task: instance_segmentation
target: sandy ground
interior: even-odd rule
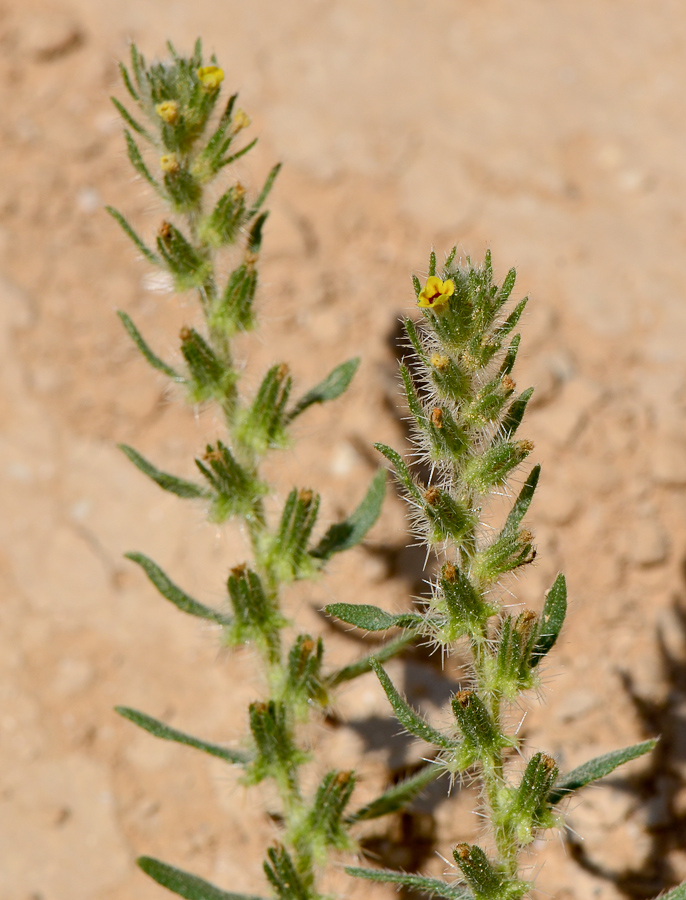
[[[685,207],[686,189],[686,10],[675,0],[518,0],[397,0],[195,1],[0,2],[0,295],[0,432],[2,629],[0,635],[0,899],[5,900],[152,900],[164,893],[135,869],[134,856],[148,852],[246,893],[264,893],[260,854],[273,833],[267,796],[240,788],[233,773],[189,750],[155,742],[112,714],[115,703],[130,704],[218,742],[241,738],[245,705],[260,692],[249,655],[219,652],[216,635],[166,607],[121,554],[134,548],[149,554],[201,599],[219,600],[225,572],[244,552],[239,534],[205,526],[201,514],[146,483],[113,446],[128,441],[164,465],[183,473],[217,423],[178,405],[131,347],[114,311],[127,309],[156,346],[172,348],[193,307],[162,293],[101,206],[114,202],[151,234],[161,213],[129,168],[108,94],[118,91],[116,65],[133,37],[149,57],[163,53],[167,36],[185,50],[199,33],[219,56],[262,140],[240,171],[242,180],[257,186],[276,158],[286,164],[273,198],[264,254],[261,339],[245,347],[249,379],[279,355],[305,386],[354,353],[365,360],[355,385],[336,408],[315,410],[301,427],[300,443],[275,472],[281,494],[295,481],[322,490],[330,519],[356,500],[375,465],[372,439],[403,445],[392,343],[398,315],[412,306],[409,273],[424,270],[429,247],[446,252],[454,241],[476,258],[490,245],[499,274],[517,265],[520,293],[532,294],[517,381],[538,386],[526,436],[534,440],[544,474],[532,515],[540,559],[512,590],[536,609],[558,568],[568,575],[572,601],[568,628],[548,669],[543,708],[534,702],[522,727],[535,747],[554,753],[565,767],[654,733],[664,735],[659,754],[573,805],[571,843],[540,842],[540,897],[587,898],[650,897],[686,875],[686,682],[681,605],[686,537]],[[368,547],[335,564],[326,580],[290,596],[291,609],[308,628],[325,630],[335,658],[352,658],[357,642],[331,632],[313,610],[332,600],[369,599],[391,609],[405,609],[420,577],[416,556],[407,552],[402,502],[391,496]],[[320,765],[351,766],[362,752],[366,791],[420,757],[421,747],[392,740],[385,699],[372,677],[340,697],[340,724],[317,727]],[[479,836],[471,789],[372,831],[367,844],[386,861],[440,874],[454,842]],[[428,715],[439,715],[447,690],[434,661],[418,654],[395,664],[394,674]],[[370,892],[341,878],[335,888],[353,898]]]

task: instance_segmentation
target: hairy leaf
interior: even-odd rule
[[[445,898],[449,900],[471,900],[472,895],[467,888],[422,875],[406,873],[390,870],[367,869],[356,867],[345,867],[346,874],[372,881],[399,884],[430,895]]]
[[[305,394],[295,405],[288,415],[287,420],[290,422],[312,405],[326,402],[337,398],[345,392],[350,384],[360,364],[360,357],[355,357],[338,366],[321,382]]]
[[[155,467],[130,446],[119,443],[119,447],[138,469],[150,478],[164,490],[186,499],[208,498],[208,493],[199,485],[164,472]]]
[[[554,805],[570,793],[608,775],[618,767],[653,750],[657,743],[657,739],[651,739],[646,741],[597,757],[583,764],[572,771],[560,777],[548,797],[548,802]]]
[[[171,727],[148,715],[131,708],[118,706],[114,708],[116,712],[152,735],[161,739],[171,741],[201,750],[206,753],[233,764],[242,764],[248,761],[248,756],[242,752],[231,750],[223,746],[201,740]]]
[[[376,659],[372,659],[371,664],[387,696],[395,714],[399,721],[408,732],[429,743],[447,749],[453,749],[459,744],[456,740],[445,735],[435,729],[418,714],[401,696],[382,667]]]
[[[418,627],[423,623],[424,617],[415,613],[391,614],[373,605],[340,603],[335,603],[325,607],[326,613],[346,623],[368,631],[382,631],[395,627],[407,628]]]
[[[120,310],[117,313],[128,333],[144,357],[152,367],[162,372],[174,381],[181,383],[185,382],[184,377],[178,373],[171,367],[153,353],[128,314]]]
[[[566,579],[561,572],[546,596],[541,618],[540,632],[530,658],[530,663],[532,667],[536,666],[540,661],[552,648],[556,642],[564,622],[567,608],[567,596]]]
[[[166,598],[181,611],[197,617],[225,625],[230,623],[230,617],[195,600],[175,585],[157,564],[143,554],[135,552],[131,552],[124,555],[129,559],[139,565],[162,596]]]
[[[348,518],[331,526],[314,549],[309,552],[316,558],[327,560],[335,554],[349,549],[359,544],[378,519],[385,494],[386,473],[381,469],[373,478],[365,496],[360,504]]]
[[[196,876],[150,857],[139,857],[136,864],[156,882],[170,891],[188,900],[261,900],[261,898],[250,895],[239,894],[225,891]]]
[[[391,786],[378,797],[371,801],[351,815],[347,820],[351,823],[377,818],[407,807],[410,802],[428,785],[445,773],[446,769],[440,764],[436,762],[431,762],[414,774]]]

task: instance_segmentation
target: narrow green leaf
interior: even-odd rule
[[[128,333],[144,357],[152,367],[162,372],[175,382],[184,383],[185,379],[171,367],[153,353],[128,314],[120,310],[117,313]]]
[[[310,551],[312,556],[319,559],[328,560],[335,554],[349,549],[359,544],[378,519],[385,495],[386,472],[381,469],[373,478],[365,496],[359,505],[347,519],[331,526],[314,549]]]
[[[421,283],[419,279],[416,275],[412,275],[412,280],[414,290],[417,298],[421,292],[422,288],[421,287]]]
[[[521,490],[507,518],[502,532],[514,533],[519,526],[529,508],[531,502],[535,492],[539,478],[541,469],[541,465],[536,465],[532,470]]]
[[[150,857],[139,857],[136,861],[141,870],[162,886],[186,900],[263,900],[253,895],[244,895],[222,890],[201,878]]]
[[[115,97],[110,97],[111,101],[127,124],[135,131],[152,144],[154,144],[154,139],[150,133],[134,119],[122,104]]]
[[[557,803],[570,793],[583,787],[588,784],[604,777],[613,772],[616,768],[653,750],[657,743],[657,739],[652,739],[597,757],[576,768],[571,772],[561,776],[548,796],[548,803],[553,804]]]
[[[140,151],[129,131],[125,129],[125,136],[129,160],[134,168],[156,191],[160,191],[160,186],[151,174],[144,161]]]
[[[130,446],[123,444],[117,445],[138,469],[150,478],[164,490],[183,498],[190,499],[206,498],[210,495],[199,485],[164,472],[155,467]]]
[[[106,206],[105,209],[118,223],[123,230],[134,244],[142,255],[152,263],[160,266],[161,262],[157,255],[147,247],[119,211],[110,206]]]
[[[377,818],[404,808],[427,786],[446,772],[445,767],[435,762],[431,762],[409,777],[392,786],[379,796],[351,815],[347,820],[349,824]]]
[[[232,750],[222,746],[199,739],[173,728],[146,714],[131,708],[118,706],[114,708],[118,714],[132,722],[155,737],[198,749],[208,754],[233,764],[246,764],[250,758],[244,753]]]
[[[536,666],[540,661],[552,648],[556,642],[564,622],[567,608],[567,596],[566,579],[560,572],[551,588],[547,593],[541,617],[540,631],[529,662],[532,667]]]
[[[346,874],[372,881],[399,884],[430,895],[445,898],[449,900],[472,900],[472,894],[463,886],[449,884],[440,880],[425,876],[389,870],[366,869],[357,867],[345,867]]]
[[[124,555],[129,559],[139,565],[162,596],[168,600],[183,612],[197,617],[224,625],[230,624],[230,618],[222,613],[196,601],[175,585],[167,576],[160,567],[142,553],[131,552]]]
[[[356,661],[329,674],[325,680],[328,687],[333,687],[356,678],[367,673],[372,670],[372,660],[379,662],[384,662],[399,654],[416,639],[416,632],[407,630],[403,634],[384,644],[373,653],[365,656]]]
[[[217,166],[217,169],[221,168],[234,162],[249,152],[256,144],[259,139],[255,138],[248,144],[240,150],[230,156],[220,160]]]
[[[356,372],[360,362],[360,357],[355,357],[338,366],[321,382],[305,394],[288,414],[287,421],[292,421],[309,407],[318,403],[323,403],[337,398],[345,392],[350,384]]]
[[[371,664],[387,696],[395,714],[399,721],[408,732],[428,743],[447,749],[453,749],[458,745],[457,741],[441,733],[430,725],[402,698],[389,677],[377,659],[372,659]]]
[[[282,163],[277,163],[271,170],[260,193],[248,214],[248,218],[251,218],[258,213],[268,196],[272,188],[274,182],[282,166]]]
[[[408,406],[418,426],[423,429],[427,427],[427,418],[416,391],[408,368],[402,362],[399,366]]]
[[[139,102],[139,96],[132,84],[129,73],[125,65],[121,61],[119,64],[119,68],[122,79],[127,90],[134,101]]]
[[[412,497],[419,502],[422,503],[422,497],[418,487],[414,481],[405,463],[399,454],[391,448],[381,443],[375,443],[374,446],[392,465],[395,471],[396,476],[401,483]]]
[[[424,617],[416,613],[392,614],[372,605],[360,604],[335,603],[325,607],[325,611],[330,615],[346,623],[368,631],[383,631],[395,627],[406,628],[419,627],[424,623]]]
[[[523,418],[528,403],[534,391],[533,386],[520,394],[518,398],[511,403],[502,421],[500,431],[503,439],[508,440],[513,436],[519,427]]]

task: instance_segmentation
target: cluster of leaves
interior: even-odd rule
[[[231,569],[226,584],[227,606],[215,609],[197,601],[142,552],[127,554],[142,569],[161,596],[183,612],[218,625],[230,646],[255,646],[263,668],[264,695],[246,710],[248,733],[241,749],[232,749],[183,732],[137,710],[120,706],[118,713],[157,738],[184,744],[241,768],[247,785],[272,780],[281,796],[283,825],[282,842],[268,850],[264,868],[273,896],[285,900],[316,900],[318,874],[330,851],[352,848],[350,829],[355,822],[392,812],[417,793],[423,782],[414,778],[353,813],[348,810],[355,782],[353,772],[328,772],[310,796],[301,787],[300,768],[309,757],[302,743],[299,723],[326,707],[336,686],[370,670],[372,660],[364,658],[342,669],[327,671],[322,640],[296,630],[282,606],[282,587],[294,581],[316,577],[333,556],[357,545],[377,519],[385,491],[385,472],[376,474],[359,506],[346,518],[318,534],[319,494],[308,488],[292,488],[281,509],[271,510],[265,500],[276,492],[263,476],[262,461],[268,453],[290,445],[292,424],[311,407],[337,399],[349,386],[360,360],[343,362],[318,384],[293,400],[293,380],[285,363],[271,365],[252,396],[242,392],[240,367],[234,361],[234,336],[256,327],[253,303],[258,285],[259,253],[267,212],[262,209],[280,166],[273,167],[261,192],[253,200],[238,182],[217,193],[212,183],[256,143],[233,146],[250,122],[233,97],[219,107],[223,73],[214,57],[206,65],[199,41],[189,59],[179,56],[170,45],[171,60],[150,66],[132,45],[130,67],[120,67],[124,83],[136,108],[135,115],[114,99],[127,127],[125,134],[130,163],[167,204],[170,219],[161,222],[153,250],[118,210],[109,210],[146,260],[170,274],[178,291],[195,290],[202,315],[202,326],[185,326],[180,333],[180,364],[172,365],[155,354],[127,312],[119,314],[126,331],[150,365],[186,391],[189,402],[218,405],[226,430],[196,458],[197,479],[188,479],[162,470],[130,446],[121,449],[139,470],[165,491],[203,504],[210,521],[220,523],[233,518],[243,522],[250,541],[251,559]],[[207,900],[237,897],[160,861],[143,857],[139,866],[164,886],[183,897]],[[238,265],[221,281],[217,254],[230,247]],[[408,642],[395,640],[380,651],[388,659]]]
[[[389,446],[376,445],[389,462],[410,505],[415,534],[445,560],[420,611],[394,615],[370,605],[332,604],[327,611],[345,622],[367,631],[384,631],[390,627],[411,628],[448,654],[465,642],[472,651],[466,689],[457,690],[451,701],[453,727],[438,731],[405,701],[378,660],[372,664],[397,719],[407,732],[434,747],[434,767],[456,776],[470,771],[482,782],[482,810],[492,832],[489,853],[479,845],[458,844],[453,855],[463,881],[457,884],[421,875],[350,867],[348,873],[370,880],[395,883],[450,900],[518,900],[532,887],[520,875],[519,856],[541,831],[563,824],[559,804],[574,791],[649,751],[656,742],[651,740],[599,757],[563,775],[552,756],[535,752],[523,768],[510,758],[520,749],[517,735],[508,731],[507,706],[540,684],[539,665],[555,644],[565,618],[568,597],[564,576],[560,574],[547,594],[540,616],[528,609],[514,616],[504,612],[496,600],[503,577],[533,561],[533,535],[522,524],[538,483],[540,466],[533,467],[516,496],[500,530],[494,534],[481,527],[483,498],[493,491],[508,491],[508,479],[533,449],[532,442],[515,438],[533,390],[517,393],[512,374],[520,342],[519,334],[510,338],[527,302],[525,297],[508,312],[506,307],[515,284],[515,270],[510,270],[501,286],[494,283],[490,253],[482,265],[456,264],[454,248],[438,276],[433,252],[425,287],[414,278],[418,305],[424,313],[424,322],[404,321],[413,367],[401,364],[401,377],[411,417],[417,460],[430,470],[430,482],[422,484],[407,462]]]

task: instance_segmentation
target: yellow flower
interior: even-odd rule
[[[157,114],[167,125],[172,125],[177,121],[179,109],[177,102],[172,100],[168,100],[157,104],[155,108]]]
[[[173,154],[163,155],[160,159],[160,169],[166,174],[176,174],[179,170],[179,163],[176,154],[172,153]]]
[[[224,78],[224,73],[222,69],[215,65],[210,65],[199,68],[197,72],[198,78],[205,89],[209,91],[217,90]]]
[[[238,108],[233,116],[232,129],[232,135],[236,135],[240,131],[250,125],[251,121],[248,115],[240,108]]]
[[[427,280],[426,284],[420,293],[418,299],[418,306],[422,308],[430,308],[434,309],[439,308],[447,304],[449,297],[453,295],[455,289],[454,282],[449,279],[443,282],[438,276],[430,276]]]

